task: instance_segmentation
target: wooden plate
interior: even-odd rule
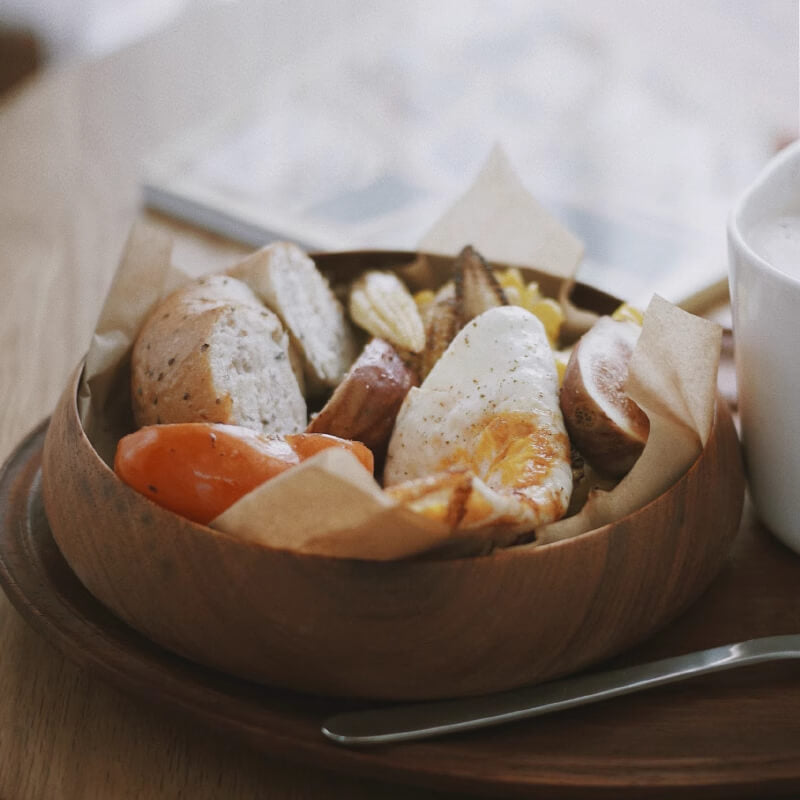
[[[120,622],[86,591],[68,567],[52,539],[41,500],[40,469],[44,423],[23,441],[0,473],[0,581],[12,602],[29,623],[70,658],[121,689],[189,716],[227,735],[270,754],[342,772],[455,791],[509,796],[534,794],[539,798],[672,798],[731,798],[800,792],[800,670],[790,663],[759,666],[687,682],[544,718],[460,736],[369,750],[344,750],[324,740],[318,729],[325,716],[365,704],[272,690],[223,675],[168,653]],[[800,559],[774,540],[757,522],[749,505],[733,551],[721,574],[691,610],[651,640],[605,666],[619,666],[757,636],[800,632]]]

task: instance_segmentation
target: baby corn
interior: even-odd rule
[[[394,273],[377,271],[369,271],[359,278],[352,286],[349,299],[349,312],[353,321],[372,335],[385,339],[394,345],[415,353],[421,352],[425,347],[425,331],[417,305],[408,289]]]

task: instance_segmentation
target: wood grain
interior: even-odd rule
[[[141,214],[138,181],[140,157],[177,131],[208,117],[229,102],[234,86],[245,87],[283,63],[307,37],[321,36],[331,17],[315,3],[301,1],[279,7],[218,3],[145,42],[100,61],[47,70],[0,105],[0,280],[4,286],[0,319],[0,458],[4,461],[26,431],[51,413],[69,375],[85,350],[132,221]],[[127,697],[67,661],[22,620],[4,596],[0,594],[0,797],[18,800],[101,798],[105,800],[219,798],[419,797],[419,792],[378,782],[344,778],[268,758]],[[220,268],[231,264],[243,247],[154,215],[145,215],[177,236],[176,259]],[[218,41],[238,42],[235,64]],[[333,13],[346,13],[347,2]]]
[[[39,466],[44,433],[42,427],[26,441],[0,482],[0,576],[12,600],[40,633],[90,671],[161,708],[171,709],[275,756],[357,775],[384,777],[414,785],[501,796],[518,796],[533,792],[540,798],[672,798],[676,792],[687,798],[761,797],[800,790],[800,689],[792,664],[772,664],[703,678],[594,706],[488,731],[401,746],[346,751],[321,738],[318,725],[327,715],[359,704],[262,688],[197,666],[159,648],[116,619],[79,584],[55,545],[42,508]],[[795,588],[800,567],[755,521],[750,510],[721,576],[691,609],[659,635],[607,666],[619,666],[756,636],[796,631],[800,600]],[[742,595],[742,588],[759,592],[759,604]]]
[[[306,42],[326,39],[334,18],[363,13],[363,3],[306,1],[255,4],[245,2],[213,4],[147,41],[98,62],[47,70],[0,106],[0,282],[3,287],[0,344],[0,459],[5,459],[26,431],[51,413],[73,367],[83,355],[131,223],[142,213],[137,180],[140,158],[180,130],[216,115],[239,91],[248,89],[293,59]],[[294,765],[243,748],[238,742],[174,717],[169,711],[126,696],[69,661],[37,633],[0,597],[0,796],[17,800],[107,798],[113,800],[193,798],[408,798],[444,796],[390,784],[389,772],[376,781],[338,776],[308,765]],[[773,692],[786,700],[779,718],[796,717],[796,678],[757,671],[701,683],[688,699],[664,694],[656,711],[632,701],[605,723],[599,707],[587,716],[562,717],[536,741],[520,738],[519,726],[492,734],[492,748],[473,764],[498,778],[516,769],[515,741],[529,744],[544,777],[569,764],[567,746],[594,747],[596,763],[612,776],[626,751],[641,764],[654,732],[675,737],[668,755],[698,763],[718,736],[747,772],[751,748],[771,722],[759,716],[762,701]],[[797,592],[787,592],[800,580],[800,563],[748,516],[730,561],[697,606],[630,657],[652,657],[739,638],[744,633],[796,632],[800,620]],[[243,248],[191,228],[150,215],[156,223],[177,236],[176,260],[218,268],[230,265]],[[771,783],[750,792],[755,798],[780,791],[791,796],[793,787]],[[785,762],[798,738],[789,736],[776,750],[776,764]],[[721,727],[720,714],[731,706],[741,710],[736,726]],[[625,740],[626,718],[646,732],[633,743]],[[441,749],[432,745],[419,769],[431,771]],[[642,771],[655,783],[660,770]],[[236,42],[234,50],[218,43]]]
[[[93,594],[131,626],[167,648],[229,673],[267,684],[328,695],[401,699],[423,699],[498,691],[568,673],[621,651],[658,630],[692,602],[719,570],[738,526],[744,494],[744,478],[737,436],[725,403],[720,400],[710,440],[692,468],[664,495],[628,517],[574,539],[538,547],[514,547],[477,558],[375,562],[325,558],[268,548],[214,531],[166,511],[121,482],[95,452],[81,428],[76,405],[77,371],[56,407],[44,446],[43,496],[53,534],[68,563]]]

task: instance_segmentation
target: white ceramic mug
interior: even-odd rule
[[[733,210],[728,227],[730,277],[739,404],[744,450],[751,494],[760,516],[772,533],[800,554],[800,141],[780,152],[764,169]]]

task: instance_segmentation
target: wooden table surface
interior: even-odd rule
[[[139,157],[184,125],[196,123],[223,105],[233,86],[241,86],[289,58],[300,34],[318,35],[326,14],[313,13],[312,4],[300,2],[271,10],[283,18],[267,20],[267,9],[250,9],[249,25],[242,25],[243,10],[218,4],[147,41],[97,63],[80,64],[44,73],[0,105],[0,308],[0,459],[4,460],[21,437],[51,411],[69,374],[84,352],[132,222],[141,215],[136,177]],[[272,760],[131,699],[72,665],[27,626],[0,592],[0,797],[16,800],[46,798],[210,798],[435,797],[442,795],[329,774]],[[242,249],[160,219],[177,237],[176,258],[203,259],[211,266],[230,263]],[[238,58],[233,62],[218,43],[229,43],[238,36]]]
[[[79,64],[44,73],[0,105],[0,403],[0,459],[4,459],[24,434],[50,413],[72,369],[83,354],[131,224],[140,215],[137,175],[138,158],[173,133],[208,116],[230,96],[232,87],[241,86],[290,59],[299,38],[321,36],[328,21],[314,2],[302,0],[272,8],[243,9],[234,4],[214,4],[159,35],[96,63]],[[264,757],[123,695],[71,664],[29,628],[0,593],[0,798],[200,798],[439,797],[446,795],[324,773]],[[238,246],[163,219],[152,218],[177,236],[176,260],[198,259],[212,266],[228,264],[243,250]],[[238,58],[225,57],[234,40]]]

